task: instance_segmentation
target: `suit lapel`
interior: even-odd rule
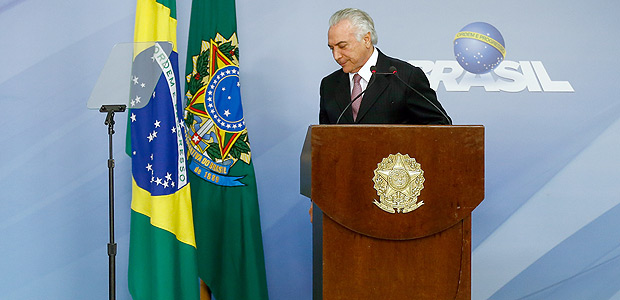
[[[373,85],[369,85],[362,99],[358,116],[355,123],[360,123],[360,122],[371,108],[373,107],[381,95],[389,85],[389,82],[386,76],[391,76],[389,75],[372,75],[375,77]],[[386,56],[381,53],[377,48],[378,54],[376,67],[378,73],[383,73],[388,72],[389,66],[389,62]],[[351,121],[352,119],[352,114],[348,114],[351,115]]]
[[[336,82],[335,91],[335,98],[341,113],[346,107],[347,111],[343,115],[339,123],[353,123],[353,118],[352,111],[349,105],[348,109],[347,107],[351,99],[349,75],[346,73],[342,72],[338,78],[338,82]]]

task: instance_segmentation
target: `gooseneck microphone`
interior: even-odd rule
[[[431,101],[425,96],[402,79],[400,77],[397,70],[395,66],[390,66],[389,71],[391,72],[389,73],[376,73],[379,74],[385,74],[394,75],[404,84],[410,89],[416,93],[429,103],[443,115],[448,121],[449,125],[452,125],[452,121],[450,117],[449,117],[435,104]]]
[[[371,77],[367,86],[362,92],[351,100],[343,110],[337,119],[336,123],[334,124],[339,124],[339,122],[346,111],[350,108],[352,104],[360,98],[368,89],[374,82],[376,70],[376,66],[371,66],[370,69],[372,73]]]
[[[351,100],[343,110],[339,116],[335,124],[339,124],[340,121],[345,112],[351,107],[351,105],[361,97],[375,81],[376,75],[395,75],[398,80],[402,82],[402,83],[421,97],[430,104],[445,117],[449,124],[452,125],[452,121],[450,117],[441,109],[434,103],[416,89],[411,86],[400,77],[396,67],[392,66],[389,67],[389,72],[387,73],[377,72],[376,66],[371,66],[370,68],[372,75],[366,88],[361,93]]]

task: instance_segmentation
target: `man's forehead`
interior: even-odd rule
[[[334,46],[339,44],[346,43],[350,42],[354,35],[353,31],[349,25],[350,25],[348,20],[344,20],[329,28],[328,33],[328,46]],[[344,21],[347,24],[343,24]]]
[[[350,32],[352,31],[352,27],[351,23],[348,19],[344,19],[330,27],[328,31],[328,33],[331,32]]]

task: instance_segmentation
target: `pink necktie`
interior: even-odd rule
[[[353,78],[354,82],[353,90],[352,91],[351,96],[351,100],[352,100],[359,95],[362,91],[360,82],[361,78],[360,74],[355,74]],[[352,110],[354,122],[356,120],[357,116],[360,106],[362,98],[363,97],[358,97],[352,104]]]

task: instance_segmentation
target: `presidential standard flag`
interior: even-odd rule
[[[174,0],[137,0],[134,62],[132,70],[131,100],[128,120],[131,145],[132,169],[133,177],[128,281],[130,292],[134,300],[152,299],[171,300],[176,299],[199,300],[199,291],[190,186],[187,177],[186,151],[184,143],[183,109],[178,70],[178,58],[176,46],[176,5]],[[149,69],[154,69],[162,73],[155,87],[149,85]],[[150,98],[149,102],[144,108],[130,109],[135,105]],[[140,44],[136,42],[165,41],[172,43]]]
[[[235,0],[193,0],[192,5],[186,69],[186,132],[189,155],[188,164],[190,180],[192,184],[192,198],[196,238],[199,276],[208,286],[217,300],[247,300],[268,299],[256,184],[249,142],[242,108],[239,63],[239,51],[236,30]]]

